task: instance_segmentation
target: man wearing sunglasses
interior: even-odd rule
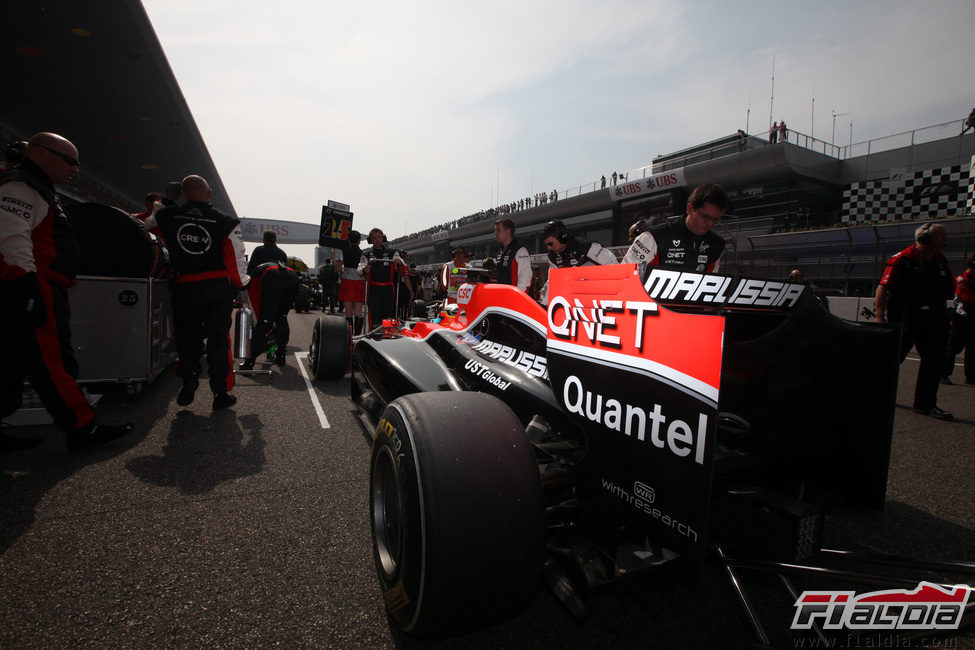
[[[78,172],[78,150],[70,141],[55,133],[39,133],[29,140],[20,165],[0,176],[0,359],[0,419],[21,408],[24,377],[28,379],[58,426],[68,433],[68,449],[75,450],[90,447],[121,437],[131,430],[132,424],[113,426],[96,424],[94,412],[75,380],[79,369],[70,340],[67,288],[74,284],[81,260],[80,249],[59,202],[54,186],[68,181]],[[0,451],[27,448],[40,440],[0,434]]]
[[[635,238],[621,262],[707,272],[718,271],[720,257],[725,245],[724,239],[710,231],[720,220],[729,205],[727,195],[719,185],[710,183],[696,187],[688,198],[687,213],[683,218],[675,219],[652,227]]]

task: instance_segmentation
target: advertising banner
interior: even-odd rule
[[[623,521],[661,545],[684,556],[701,559],[705,554],[725,319],[717,316],[681,314],[669,311],[652,300],[637,277],[635,265],[610,265],[575,269],[553,269],[550,275],[548,322],[548,369],[557,400],[586,434],[590,460],[581,479],[580,503],[594,530],[612,530],[616,527],[600,523]]]
[[[277,233],[277,241],[278,245],[297,244],[317,244],[319,240],[319,227],[314,224],[276,220],[264,219],[240,218],[240,225],[244,242],[262,242],[263,233],[269,230]]]

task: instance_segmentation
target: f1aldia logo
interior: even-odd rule
[[[951,630],[959,627],[971,590],[968,585],[944,586],[921,581],[915,590],[890,590],[864,593],[858,596],[853,591],[804,591],[795,604],[796,612],[791,629],[808,629],[816,623],[824,629],[881,630],[908,629],[932,629]]]
[[[187,253],[193,255],[202,255],[210,249],[211,243],[211,237],[209,232],[201,226],[195,223],[189,222],[180,226],[177,232],[177,236],[180,247]]]

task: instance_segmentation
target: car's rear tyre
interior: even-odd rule
[[[542,487],[534,454],[519,420],[502,401],[488,394],[447,392],[407,395],[388,404],[378,424],[371,458],[370,497],[374,557],[386,607],[391,619],[404,631],[417,637],[440,637],[463,633],[511,616],[524,609],[536,591],[544,546],[544,521]]]
[[[312,339],[308,356],[311,370],[315,378],[328,380],[341,379],[345,374],[349,367],[351,352],[351,331],[345,318],[334,315],[328,315],[318,318],[313,328]]]
[[[425,301],[421,299],[417,299],[412,302],[412,318],[427,318],[427,305]]]

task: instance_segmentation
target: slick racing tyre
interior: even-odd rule
[[[544,518],[541,483],[534,454],[519,420],[504,403],[489,394],[468,392],[417,393],[396,399],[386,407],[378,424],[371,457],[370,506],[375,563],[389,617],[405,632],[415,637],[439,637],[460,634],[515,615],[526,607],[537,587],[544,545]]]
[[[412,302],[412,318],[423,319],[427,318],[427,305],[425,301],[421,299],[417,299]]]
[[[342,316],[328,315],[318,318],[313,328],[312,338],[308,358],[314,378],[330,380],[341,379],[345,374],[349,367],[351,352],[351,331],[346,320]]]

